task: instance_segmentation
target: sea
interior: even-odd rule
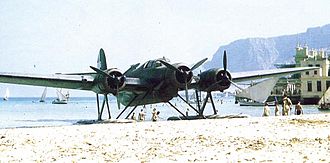
[[[9,128],[36,127],[47,126],[62,126],[75,125],[79,121],[97,120],[97,110],[96,97],[71,97],[68,104],[52,104],[52,101],[56,98],[46,98],[46,102],[41,103],[37,97],[19,97],[15,98],[14,97],[6,101],[0,101],[0,129]],[[239,104],[235,104],[234,96],[229,96],[215,99],[215,105],[219,115],[233,115],[246,114],[252,117],[261,117],[263,110],[263,106],[239,106]],[[146,121],[150,121],[151,117],[152,109],[155,108],[160,112],[159,116],[161,121],[166,121],[168,117],[175,116],[182,116],[167,103],[160,103],[151,105],[137,107],[134,112],[138,114],[142,108],[146,113]],[[116,118],[123,109],[124,111],[124,106],[122,106],[118,109],[116,100],[114,97],[110,97],[110,110],[112,118]],[[326,112],[318,110],[316,105],[304,105],[303,108],[305,114],[321,114]],[[176,98],[175,98],[170,101],[184,114],[186,113],[188,105]],[[205,115],[212,114],[213,112],[211,103],[208,103],[205,110]],[[133,108],[128,108],[122,115],[120,118],[124,119]],[[108,112],[105,108],[102,119],[108,119]],[[189,109],[188,114],[191,115],[196,115],[193,109]],[[274,116],[274,107],[271,106],[271,115]]]

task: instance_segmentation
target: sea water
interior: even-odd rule
[[[45,102],[41,103],[38,98],[11,98],[7,101],[0,101],[0,128],[30,127],[45,126],[55,126],[72,125],[81,120],[97,120],[97,106],[95,97],[74,97],[69,100],[68,104],[52,104],[53,98],[47,98]],[[219,115],[231,115],[246,114],[255,117],[261,117],[263,110],[262,106],[257,107],[249,106],[240,106],[234,103],[234,97],[230,96],[228,97],[224,97],[220,99],[215,99],[215,106]],[[146,113],[146,120],[150,121],[153,108],[156,108],[160,113],[160,120],[165,120],[169,117],[174,116],[182,116],[167,103],[160,103],[151,105],[137,107],[134,112],[137,116],[142,108]],[[116,118],[122,110],[125,110],[123,105],[119,110],[115,98],[111,97],[110,100],[110,111],[112,118]],[[170,101],[174,105],[185,115],[189,106],[183,102],[176,98]],[[323,113],[318,110],[316,105],[304,105],[303,108],[305,114],[316,114]],[[213,111],[211,103],[207,103],[204,115],[213,114]],[[120,118],[125,118],[133,108],[128,108],[122,115]],[[109,114],[107,109],[105,108],[103,112],[103,119],[107,119]],[[190,108],[188,112],[189,115],[196,115],[196,112]],[[270,106],[271,110],[271,115],[274,115],[274,107]]]

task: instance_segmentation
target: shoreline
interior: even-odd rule
[[[147,162],[168,161],[188,162],[223,161],[230,162],[249,161],[253,162],[260,161],[278,161],[299,162],[308,161],[317,162],[330,162],[330,114],[313,114],[309,115],[281,117],[253,117],[240,119],[216,119],[173,121],[122,123],[113,123],[48,127],[18,128],[0,129],[0,161],[12,161],[16,162],[25,161],[47,162],[58,161],[62,162],[93,161],[102,162],[106,161],[115,162],[121,161],[126,162]]]

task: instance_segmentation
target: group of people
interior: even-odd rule
[[[144,121],[145,121],[145,118],[146,114],[142,108],[139,114],[138,113],[138,117],[137,120],[135,114],[133,111],[131,118],[131,120]],[[154,122],[156,122],[158,120],[160,112],[155,109],[157,108],[154,108],[152,114],[151,120]]]
[[[283,101],[282,106],[282,114],[283,116],[287,116],[290,115],[291,110],[292,106],[292,102],[291,101],[287,96],[288,95],[284,95],[282,101]],[[299,100],[298,102],[295,106],[295,110],[294,113],[295,115],[299,115],[303,114],[303,108]],[[270,116],[270,109],[267,102],[265,105],[263,111],[263,116],[265,117]],[[280,109],[277,101],[275,101],[275,109],[274,107],[275,116],[280,116]]]

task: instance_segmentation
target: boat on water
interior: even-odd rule
[[[249,99],[240,99],[238,102],[240,106],[263,106],[266,104],[264,103],[259,102]],[[275,106],[275,101],[270,101],[272,102],[267,102],[268,106]]]
[[[9,99],[9,97],[10,93],[8,88],[7,87],[5,94],[3,98],[4,101],[8,101]]]
[[[52,100],[52,104],[67,104],[68,102],[69,97],[69,93],[67,91],[67,93],[65,96],[62,92],[62,90],[60,90],[56,89],[57,98],[53,101]]]
[[[39,101],[40,102],[45,102],[45,100],[47,92],[47,88],[46,86],[43,92]]]
[[[328,88],[325,92],[321,98],[318,103],[319,106],[318,107],[319,110],[330,110],[330,89]]]

